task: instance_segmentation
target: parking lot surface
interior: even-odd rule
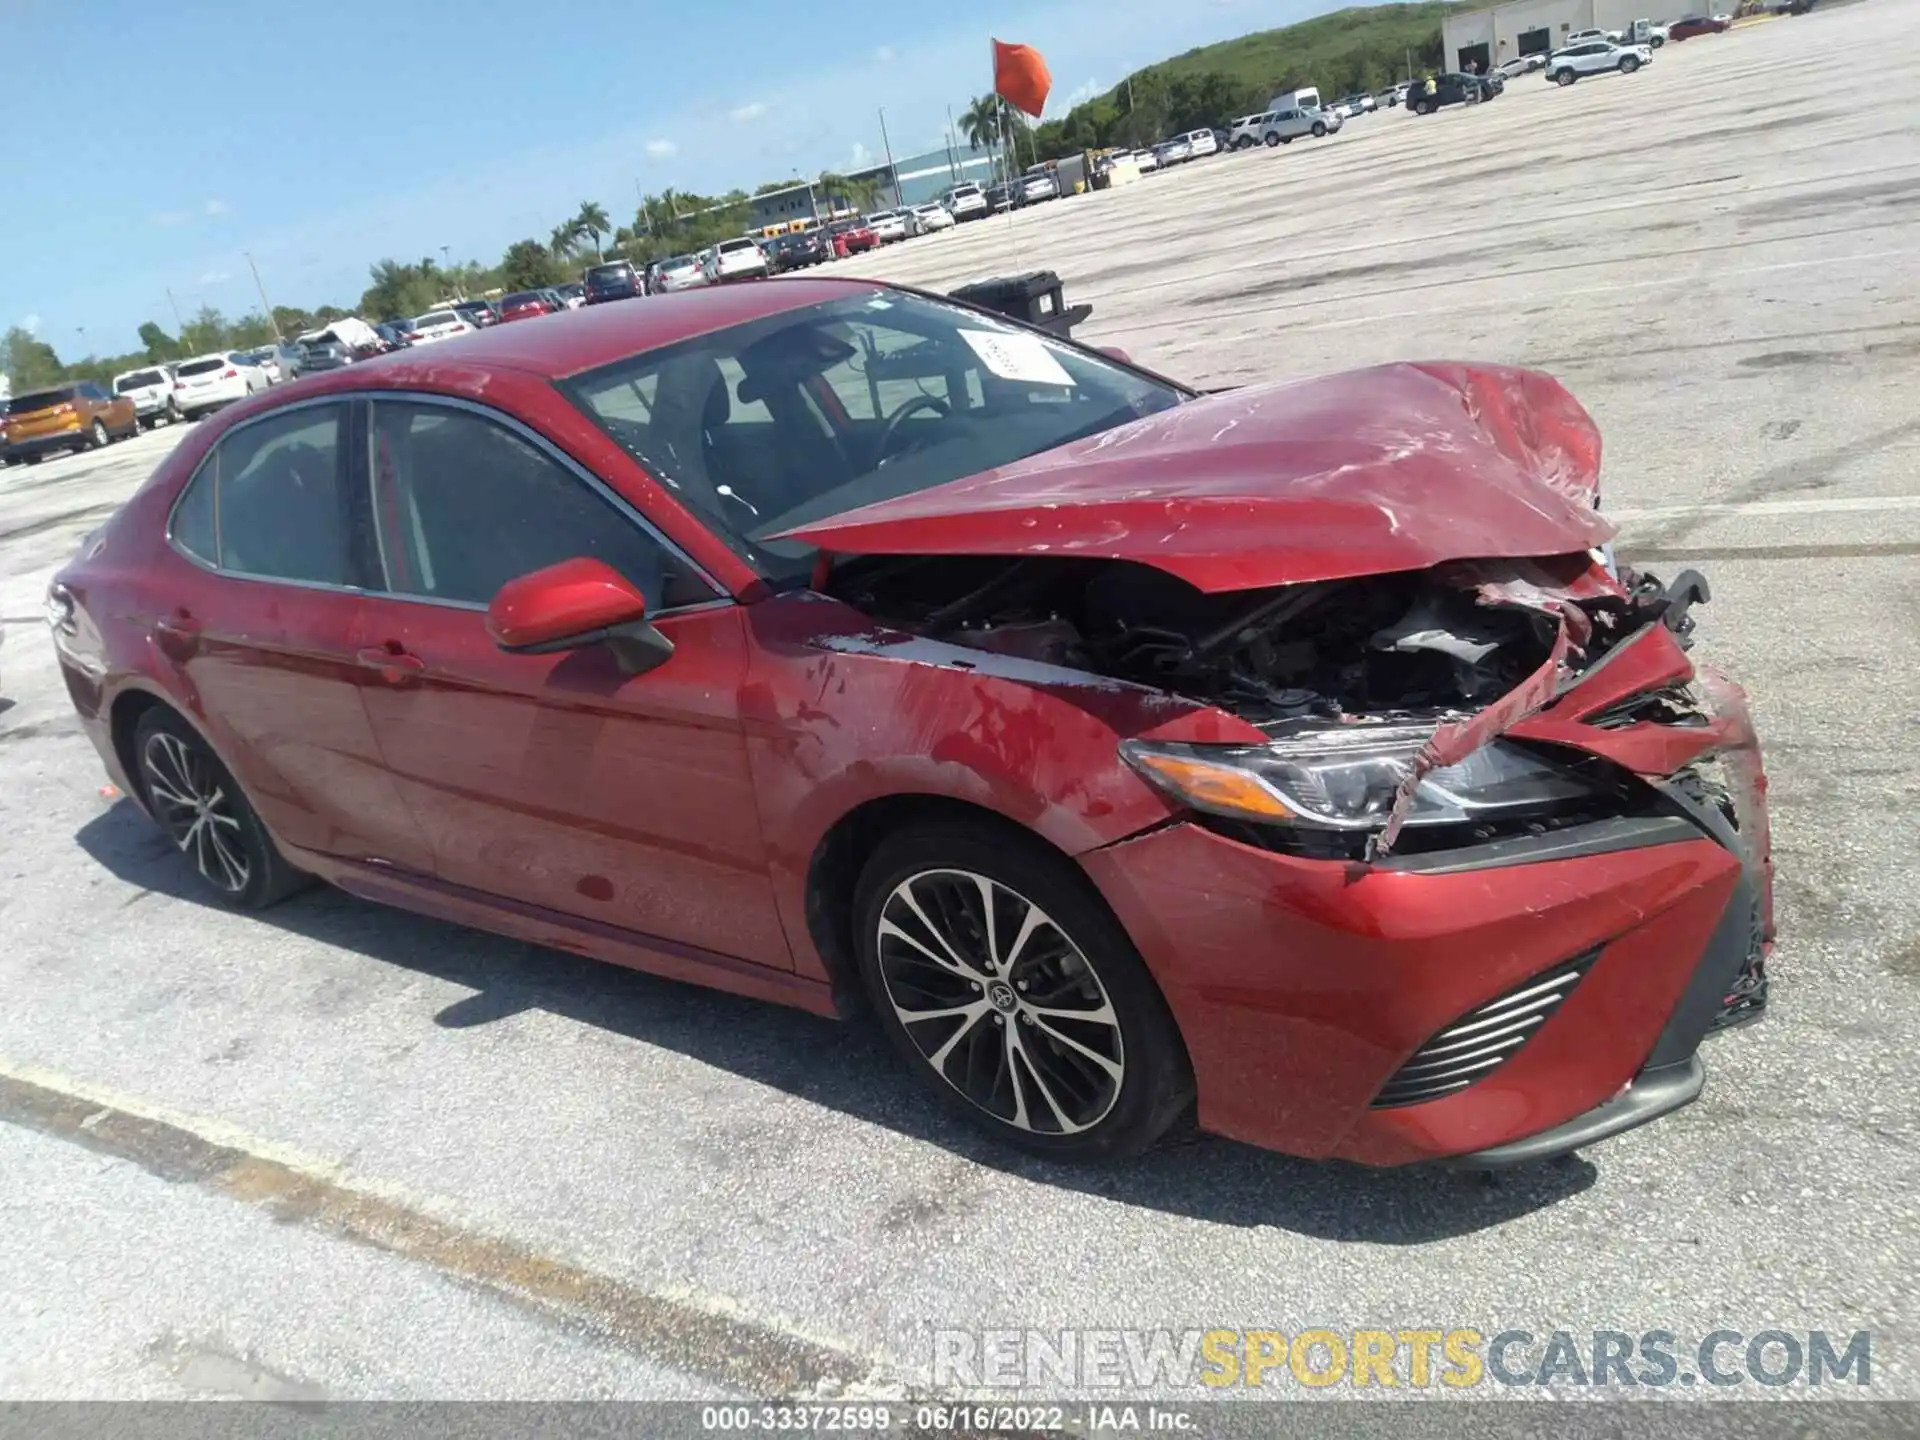
[[[1079,336],[1204,385],[1246,383],[1402,358],[1488,359],[1549,369],[1589,406],[1605,434],[1604,507],[1622,524],[1621,555],[1664,574],[1697,565],[1712,579],[1697,650],[1750,688],[1771,766],[1780,934],[1770,1018],[1708,1043],[1709,1087],[1697,1105],[1557,1166],[1477,1180],[1315,1165],[1195,1137],[1120,1167],[1069,1171],[1000,1152],[942,1118],[870,1034],[316,892],[255,918],[203,907],[159,833],[112,797],[73,719],[38,615],[48,574],[178,438],[168,431],[0,477],[0,1120],[0,1394],[16,1397],[224,1394],[276,1399],[879,1391],[925,1383],[933,1327],[1472,1328],[1873,1332],[1871,1395],[1919,1398],[1920,854],[1906,839],[1920,814],[1920,588],[1920,150],[1920,33],[1886,0],[1668,46],[1646,72],[1555,89],[1529,76],[1483,107],[1361,117],[1331,140],[1201,161],[1130,188],[1039,206],[829,267],[945,289],[990,274],[1049,267],[1095,312]]]

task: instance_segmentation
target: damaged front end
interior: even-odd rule
[[[1285,854],[1365,866],[1683,814],[1742,857],[1757,896],[1753,952],[1722,1008],[1720,1024],[1755,1016],[1766,1004],[1764,953],[1772,937],[1770,866],[1758,749],[1737,687],[1691,664],[1692,607],[1709,597],[1704,579],[1687,571],[1669,585],[1582,552],[1538,559],[1447,562],[1431,568],[1209,594],[1147,563],[1056,556],[876,556],[841,560],[826,578],[833,594],[889,627],[971,648],[1145,685],[1229,713],[1266,737],[1263,743],[1207,745],[1129,738],[1120,755],[1147,783],[1202,824],[1235,840]]]

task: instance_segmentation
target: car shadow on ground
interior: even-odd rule
[[[1422,1167],[1381,1172],[1341,1163],[1303,1161],[1183,1129],[1137,1160],[1098,1166],[1067,1166],[1030,1157],[978,1135],[923,1094],[865,1016],[842,1023],[645,974],[357,900],[321,885],[251,919],[373,960],[447,981],[475,992],[421,1018],[423,1023],[464,1030],[535,1009],[676,1052],[1023,1179],[1213,1223],[1276,1228],[1322,1239],[1415,1245],[1467,1234],[1515,1219],[1588,1189],[1598,1172],[1584,1158],[1506,1172],[1495,1179]],[[82,826],[75,839],[101,865],[127,884],[188,903],[210,904],[185,862],[135,806],[123,800]]]

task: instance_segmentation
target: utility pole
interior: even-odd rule
[[[243,252],[253,276],[263,307],[263,314],[274,335],[276,345],[281,344],[282,337],[271,306],[265,291],[256,263],[249,252]]]
[[[946,108],[947,128],[946,134],[947,146],[947,157],[949,162],[950,180],[956,184],[962,177],[955,158],[955,133],[950,103]]]
[[[879,117],[883,140],[883,148],[887,156],[888,166],[893,181],[893,205],[896,209],[904,204],[904,198],[901,193],[900,178],[891,148],[886,126],[884,107],[879,107]]]
[[[166,292],[170,307],[175,316],[176,322],[176,335],[183,345],[185,325],[176,300],[169,287]]]

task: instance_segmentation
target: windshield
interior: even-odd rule
[[[517,292],[504,297],[500,303],[503,308],[508,308],[533,304],[545,303],[545,297],[537,292]]]
[[[179,366],[176,373],[181,376],[195,376],[208,374],[226,367],[229,362],[225,356],[216,356],[188,361]]]
[[[813,547],[777,536],[789,528],[990,470],[1177,405],[1187,393],[1031,330],[921,296],[879,292],[795,309],[625,360],[576,378],[562,388],[600,427],[763,572],[793,581],[808,573]]]
[[[588,283],[603,283],[624,282],[630,278],[631,272],[629,267],[623,264],[600,266],[590,269],[587,276]]]
[[[412,324],[417,329],[425,329],[429,327],[458,323],[462,317],[452,311],[433,312],[417,317]]]
[[[163,372],[156,370],[147,370],[132,373],[121,377],[116,381],[115,387],[118,392],[122,393],[151,386],[167,384],[167,380]]]
[[[5,405],[5,413],[16,416],[24,415],[53,408],[59,405],[71,402],[75,392],[70,388],[44,392],[16,397]]]

